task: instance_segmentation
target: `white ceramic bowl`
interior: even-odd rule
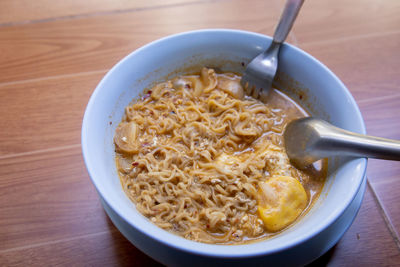
[[[282,233],[271,239],[250,244],[233,246],[206,244],[190,241],[160,229],[139,213],[123,191],[118,177],[114,160],[113,133],[122,116],[125,107],[141,92],[153,84],[179,74],[196,69],[200,70],[201,66],[217,67],[224,71],[243,72],[245,63],[267,48],[272,38],[259,34],[229,29],[195,31],[174,35],[151,43],[133,52],[122,60],[110,70],[97,87],[90,99],[84,117],[82,129],[82,146],[85,163],[105,209],[116,226],[133,245],[160,262],[167,265],[194,266],[208,265],[257,264],[302,265],[310,262],[324,253],[336,243],[351,224],[359,209],[365,188],[366,159],[355,159],[337,158],[329,160],[329,177],[320,198],[304,218]],[[365,126],[357,105],[349,92],[340,80],[326,67],[317,60],[298,48],[286,44],[281,48],[278,83],[280,88],[295,99],[303,98],[300,102],[314,116],[328,120],[335,125],[354,132],[365,133]]]

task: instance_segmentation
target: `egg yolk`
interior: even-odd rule
[[[257,195],[258,199],[258,212],[260,217],[263,221],[266,229],[271,232],[276,232],[284,228],[296,220],[296,219],[303,211],[306,207],[308,202],[308,198],[304,188],[298,180],[289,176],[277,176],[271,178],[264,182],[260,183]]]

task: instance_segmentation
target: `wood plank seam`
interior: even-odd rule
[[[393,94],[389,95],[386,95],[378,97],[373,97],[360,100],[356,101],[357,103],[361,103],[363,104],[377,102],[388,100],[395,98],[400,97],[400,92],[398,93]]]
[[[58,75],[42,77],[29,79],[14,81],[0,83],[0,88],[6,86],[18,85],[21,84],[33,82],[45,81],[55,79],[70,78],[82,76],[97,74],[104,73],[104,74],[110,70],[111,69],[103,69],[101,70],[97,70],[82,72],[73,73]]]
[[[391,179],[387,178],[389,179],[384,179],[377,181],[373,181],[372,184],[377,185],[384,186],[382,185],[386,186],[399,181],[399,179],[400,178],[396,177]],[[378,167],[377,169],[379,169]]]
[[[10,154],[8,155],[4,155],[0,156],[0,160],[18,157],[20,157],[38,154],[50,152],[56,152],[68,149],[71,149],[81,147],[81,143],[77,144],[56,147],[45,149],[35,150],[26,152]]]
[[[0,250],[0,254],[2,253],[6,253],[21,250],[35,248],[39,247],[44,246],[52,245],[65,242],[87,238],[99,236],[106,234],[111,234],[117,231],[119,231],[115,228],[108,230],[90,234],[82,235],[70,238],[64,238],[57,240],[49,241],[45,242],[41,242],[33,244],[23,246],[15,247],[3,250]]]
[[[342,37],[331,39],[328,38],[323,40],[313,41],[306,41],[301,43],[301,45],[319,45],[328,44],[330,45],[334,43],[340,43],[352,40],[364,39],[371,38],[381,37],[391,35],[395,35],[400,34],[400,30],[396,30],[394,31],[389,31],[385,32],[385,31],[373,33],[365,34],[354,35],[350,36]]]
[[[372,195],[376,203],[380,214],[385,222],[386,226],[388,229],[396,245],[400,252],[400,239],[397,232],[394,227],[392,223],[390,218],[386,212],[386,211],[383,206],[383,205],[379,199],[379,198],[375,189],[369,181],[369,179],[367,179],[367,184],[370,189],[372,193]]]
[[[62,20],[68,20],[86,18],[112,15],[117,14],[121,14],[137,12],[149,10],[152,10],[168,8],[182,6],[186,6],[199,4],[216,2],[223,1],[230,1],[228,0],[199,0],[190,2],[173,4],[159,5],[148,7],[133,8],[121,9],[112,10],[108,11],[104,11],[89,13],[74,15],[70,15],[51,18],[32,20],[23,21],[15,22],[9,22],[0,24],[0,28],[30,24],[44,23]]]

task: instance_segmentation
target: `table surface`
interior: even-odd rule
[[[104,212],[84,165],[81,153],[80,136],[82,117],[90,95],[104,74],[123,57],[140,46],[164,36],[190,30],[206,28],[230,28],[247,30],[272,35],[285,1],[279,0],[161,0],[147,1],[113,0],[64,1],[42,0],[1,0],[0,6],[0,266],[45,265],[104,266],[159,265],[128,242],[113,225]],[[355,98],[364,117],[369,134],[400,140],[400,0],[308,0],[305,4],[287,41],[306,51],[327,65],[347,86]],[[400,263],[399,237],[400,223],[400,162],[370,160],[368,167],[368,185],[361,209],[354,223],[337,245],[311,265],[350,266],[392,266]]]

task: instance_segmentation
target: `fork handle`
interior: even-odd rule
[[[304,1],[305,0],[287,0],[286,4],[285,5],[284,10],[281,16],[279,23],[276,28],[275,31],[273,39],[274,42],[280,44],[284,42],[288,34],[292,27],[301,7]]]

